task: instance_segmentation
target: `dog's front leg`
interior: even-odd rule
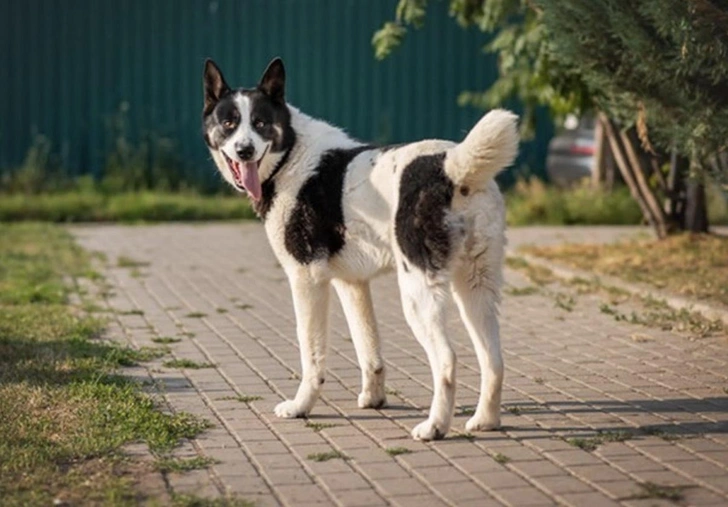
[[[297,334],[300,351],[302,369],[301,382],[294,399],[285,401],[278,404],[275,409],[275,413],[278,417],[287,418],[305,417],[309,414],[319,396],[324,382],[328,317],[329,283],[311,280],[309,276],[289,276],[292,292],[295,313],[297,324]]]
[[[341,280],[334,280],[333,284],[340,299],[353,341],[362,375],[362,390],[358,398],[358,407],[363,408],[380,408],[386,405],[385,383],[385,369],[380,348],[380,341],[371,298],[371,294],[368,282],[352,282]]]

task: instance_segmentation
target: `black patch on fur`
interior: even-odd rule
[[[403,146],[405,146],[405,143],[398,143],[400,144],[395,144],[379,146],[378,149],[383,153],[397,149]]]
[[[317,168],[314,173],[299,190],[296,205],[285,227],[284,242],[287,250],[300,264],[308,264],[317,259],[328,258],[335,255],[343,248],[345,241],[345,228],[341,201],[343,188],[343,182],[349,163],[360,153],[373,149],[371,146],[361,146],[356,148],[329,150],[322,155]]]
[[[406,262],[403,261],[402,263],[402,267],[405,273],[407,273],[409,272],[409,268]]]
[[[398,207],[395,218],[395,233],[398,244],[404,255],[411,263],[424,271],[437,271],[445,267],[449,259],[451,244],[450,230],[445,222],[446,213],[450,208],[454,190],[453,184],[444,171],[443,165],[445,153],[417,157],[404,168],[400,183],[400,194]]]

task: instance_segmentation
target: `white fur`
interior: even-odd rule
[[[411,430],[414,439],[429,440],[442,437],[450,429],[455,397],[456,357],[447,337],[445,309],[448,296],[453,295],[476,352],[481,370],[481,392],[476,412],[466,425],[468,431],[492,429],[500,424],[500,400],[503,377],[497,310],[502,279],[505,222],[504,203],[492,176],[514,161],[518,141],[515,114],[500,110],[485,115],[461,144],[438,140],[421,141],[383,152],[376,150],[362,152],[351,161],[343,184],[342,205],[346,230],[345,245],[337,255],[302,266],[286,249],[284,241],[285,226],[296,204],[299,189],[312,176],[324,151],[361,146],[339,129],[312,118],[289,106],[297,139],[284,168],[276,175],[276,197],[266,217],[265,228],[273,249],[290,280],[294,303],[303,374],[296,396],[279,404],[274,411],[280,417],[298,417],[308,415],[321,391],[325,369],[329,285],[333,285],[342,303],[362,371],[362,389],[358,401],[360,407],[379,407],[387,401],[384,389],[385,368],[369,290],[369,279],[383,272],[396,268],[405,318],[425,351],[432,370],[434,394],[428,419]],[[410,263],[408,271],[403,268],[404,257],[395,238],[395,216],[399,199],[398,190],[403,169],[417,156],[446,152],[445,171],[456,187],[448,220],[460,234],[453,235],[453,251],[447,268],[436,273],[425,273]],[[260,179],[266,179],[282,155],[270,154],[260,162]],[[471,186],[460,193],[461,185]]]

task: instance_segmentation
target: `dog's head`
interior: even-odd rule
[[[205,141],[223,177],[235,188],[241,192],[245,190],[254,201],[259,201],[262,195],[261,182],[272,171],[276,161],[291,147],[295,139],[290,123],[290,112],[284,99],[285,83],[285,72],[282,60],[278,57],[269,64],[257,86],[251,89],[230,89],[218,67],[212,60],[206,60],[203,79],[204,87],[203,128]]]

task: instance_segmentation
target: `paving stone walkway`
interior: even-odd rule
[[[506,271],[507,289],[502,308],[502,333],[506,366],[502,431],[464,435],[464,424],[477,399],[478,372],[472,349],[455,312],[451,312],[451,334],[459,358],[457,412],[452,433],[445,440],[429,443],[413,442],[408,433],[425,415],[431,396],[430,371],[423,352],[405,325],[393,276],[375,281],[373,291],[388,370],[389,408],[362,411],[356,405],[360,376],[342,311],[333,298],[328,376],[323,397],[308,420],[280,420],[273,415],[273,406],[296,391],[299,363],[292,306],[287,284],[258,223],[240,224],[76,227],[72,230],[85,248],[107,254],[106,278],[112,287],[104,303],[114,310],[108,336],[135,346],[155,346],[154,337],[176,337],[182,340],[169,346],[173,357],[213,365],[208,368],[165,368],[159,359],[128,373],[157,383],[170,407],[208,418],[216,426],[176,451],[179,456],[203,455],[219,461],[209,469],[165,476],[172,490],[212,497],[233,494],[262,506],[380,506],[588,505],[669,505],[675,497],[683,505],[728,505],[728,341],[725,337],[700,339],[617,321],[599,310],[600,299],[592,294],[575,299],[572,312],[558,307],[548,293],[511,290],[529,284],[518,272]],[[608,240],[635,231],[619,229],[550,229],[509,230],[511,246],[533,241]],[[129,266],[131,259],[149,264]],[[325,453],[335,458],[316,462]]]

